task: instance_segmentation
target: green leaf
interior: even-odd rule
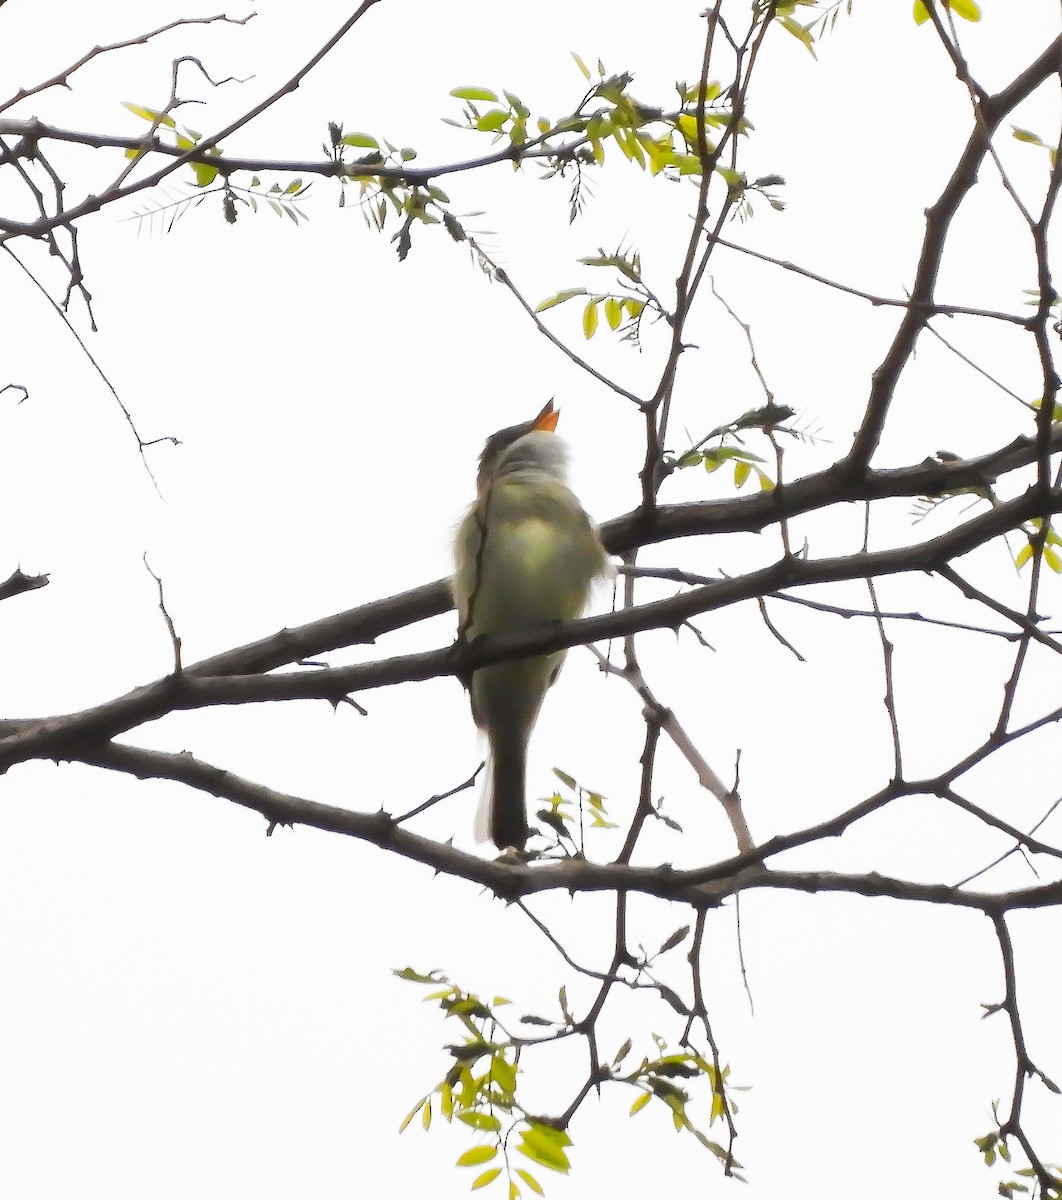
[[[392,973],[398,978],[424,984],[438,984],[446,981],[444,976],[437,970],[424,974],[417,972],[411,967],[400,969],[393,969]]]
[[[972,0],[951,0],[948,5],[955,14],[970,22],[978,22],[981,18],[981,12],[979,6]]]
[[[476,128],[480,131],[494,132],[501,128],[509,118],[510,114],[507,110],[497,109],[492,109],[477,119]]]
[[[452,89],[450,95],[459,99],[474,101],[497,102],[499,98],[497,94],[489,89],[472,86],[466,86]]]
[[[370,135],[361,133],[353,133],[344,136],[341,140],[341,144],[353,147],[359,147],[379,150],[380,148],[378,141]]]
[[[814,40],[809,27],[805,27],[791,17],[783,16],[778,19],[783,28],[803,44],[815,58]]]
[[[196,183],[198,187],[207,187],[213,182],[219,173],[217,167],[204,163],[193,163],[189,164],[194,172],[196,179]]]
[[[739,194],[744,191],[747,185],[747,181],[745,175],[741,172],[722,167],[717,167],[716,171],[727,183],[731,193],[735,194]]]
[[[490,1074],[493,1082],[504,1092],[510,1096],[514,1091],[516,1086],[516,1071],[514,1065],[499,1055],[492,1060]]]
[[[667,153],[664,157],[665,165],[677,168],[680,175],[699,175],[702,170],[702,165],[698,156],[690,154]]]
[[[483,1164],[497,1156],[497,1145],[484,1145],[471,1148],[463,1153],[456,1161],[456,1166],[475,1166]]]
[[[489,1113],[474,1111],[461,1112],[458,1116],[458,1120],[477,1130],[488,1132],[497,1132],[501,1127],[501,1121],[495,1116]]]
[[[646,1091],[641,1093],[635,1100],[631,1106],[629,1114],[631,1116],[635,1115],[645,1107],[649,1102],[652,1096],[651,1092]]]
[[[399,1126],[399,1133],[403,1132],[410,1123],[419,1110],[420,1111],[427,1101],[427,1097],[420,1100],[405,1116]]]
[[[567,1174],[570,1169],[570,1164],[563,1150],[547,1144],[529,1141],[525,1133],[523,1142],[516,1148],[524,1155],[540,1165],[557,1172]]]
[[[521,1168],[516,1168],[516,1173],[526,1184],[532,1191],[538,1195],[544,1195],[543,1189],[535,1177],[525,1170]]]
[[[128,102],[122,102],[124,107],[134,114],[153,124],[157,123],[172,128],[176,128],[176,123],[172,117],[155,110]]]
[[[478,1176],[471,1186],[470,1190],[475,1191],[488,1185],[501,1174],[502,1168],[498,1167],[494,1167],[489,1169]]]
[[[589,301],[584,309],[582,324],[584,335],[587,340],[591,339],[594,335],[597,329],[599,316],[598,309],[599,298],[594,298]]]
[[[521,1133],[525,1141],[529,1140],[535,1143],[561,1148],[573,1145],[570,1136],[563,1130],[537,1121],[531,1120],[528,1125]]]

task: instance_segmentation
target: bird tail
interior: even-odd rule
[[[525,788],[526,746],[514,738],[515,744],[500,748],[500,752],[492,750],[486,765],[485,781],[475,822],[475,835],[478,842],[490,840],[501,850],[508,848],[523,849],[530,832],[526,815]]]

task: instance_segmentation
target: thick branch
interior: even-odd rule
[[[340,700],[350,693],[450,674],[465,677],[479,666],[658,628],[674,628],[694,616],[783,589],[914,571],[930,571],[1044,512],[1044,498],[1035,486],[1019,497],[927,542],[883,551],[816,560],[784,558],[760,570],[648,604],[522,634],[351,666],[269,676],[251,675],[204,678],[196,671],[172,675],[99,706],[61,717],[0,722],[0,772],[21,761],[41,757],[69,757],[80,741],[107,739],[173,711],[214,705],[302,699]],[[1062,511],[1062,490],[1049,492],[1048,511]]]
[[[259,812],[271,823],[309,826],[371,843],[439,871],[486,887],[505,900],[545,891],[636,893],[689,903],[698,908],[715,906],[744,890],[769,889],[812,893],[826,891],[909,900],[968,908],[992,915],[1014,910],[1046,907],[1062,903],[1062,881],[994,894],[968,891],[948,885],[910,881],[872,873],[857,874],[822,871],[774,871],[757,864],[704,883],[704,869],[677,870],[666,864],[654,867],[636,867],[621,863],[599,864],[573,857],[558,863],[520,862],[509,855],[491,862],[400,828],[387,813],[358,813],[281,793],[201,762],[189,754],[174,754],[117,745],[82,750],[80,761],[144,778],[161,778],[179,781]]]

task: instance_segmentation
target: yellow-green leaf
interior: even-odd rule
[[[462,1122],[477,1130],[492,1132],[499,1130],[501,1126],[500,1120],[493,1114],[473,1110],[461,1112],[457,1118]]]
[[[207,187],[214,181],[218,174],[218,168],[214,166],[204,163],[191,163],[190,165],[196,177],[196,183],[198,187]]]
[[[432,1111],[430,1099],[426,1099],[422,1112],[422,1126],[425,1131],[429,1129],[432,1117]]]
[[[641,1093],[635,1100],[631,1106],[629,1115],[633,1116],[644,1108],[650,1101],[652,1093],[647,1091]]]
[[[815,58],[814,40],[809,27],[805,27],[791,17],[785,16],[778,18],[783,28],[803,44]]]
[[[427,1098],[424,1098],[415,1105],[403,1119],[399,1128],[400,1133],[409,1125],[413,1118],[425,1103]]]
[[[1019,569],[1029,561],[1032,556],[1033,551],[1031,543],[1027,543],[1018,553],[1015,560],[1015,566]]]
[[[577,66],[585,79],[589,80],[591,73],[580,56],[573,51],[571,54]]]
[[[526,1137],[518,1148],[522,1154],[542,1166],[560,1173],[567,1173],[570,1169],[570,1164],[563,1150],[558,1148],[526,1141]]]
[[[522,1133],[524,1138],[560,1147],[572,1146],[572,1140],[565,1130],[538,1122],[532,1121]]]
[[[1028,130],[1014,126],[1012,126],[1012,136],[1019,141],[1033,144],[1043,146],[1044,144],[1040,136]]]
[[[571,289],[563,290],[544,300],[536,306],[535,312],[541,312],[565,302],[576,296],[586,295],[586,288],[573,288]]]
[[[981,17],[981,11],[975,0],[951,0],[948,5],[955,14],[970,22],[978,22]]]
[[[974,0],[944,0],[944,6],[951,9],[955,14],[970,22],[978,22],[981,17],[981,10]],[[924,0],[915,0],[913,13],[916,24],[921,25],[929,21],[929,14]]]
[[[128,102],[121,102],[131,112],[152,124],[157,123],[175,129],[175,122],[172,117],[155,110]]]
[[[623,301],[614,297],[608,297],[605,302],[605,312],[607,323],[612,330],[617,330],[622,321],[623,315]]]
[[[525,1183],[530,1189],[538,1195],[544,1195],[543,1189],[535,1177],[525,1170],[521,1168],[516,1168],[516,1173]]]
[[[507,1094],[511,1094],[516,1086],[516,1072],[514,1066],[499,1055],[492,1060],[490,1073],[493,1083]]]
[[[1043,559],[1054,573],[1062,573],[1062,559],[1060,559],[1058,553],[1048,545],[1043,551]]]
[[[599,298],[594,298],[589,301],[584,310],[582,325],[585,338],[589,340],[593,337],[597,329],[599,317],[598,308]]]
[[[498,102],[498,95],[490,89],[472,86],[465,86],[452,89],[450,95],[456,98],[474,101]]]
[[[463,1153],[456,1161],[456,1166],[475,1166],[483,1164],[493,1159],[497,1154],[497,1145],[482,1145],[470,1149]]]
[[[341,140],[341,144],[347,146],[374,149],[378,150],[380,148],[377,140],[370,135],[361,133],[353,133],[344,136]]]
[[[748,462],[742,461],[736,461],[734,469],[734,480],[736,488],[740,489],[747,480],[751,471],[751,466]]]
[[[472,1191],[482,1188],[488,1185],[496,1179],[501,1172],[502,1168],[496,1167],[489,1169],[478,1176],[471,1186]]]
[[[510,114],[507,110],[497,109],[492,109],[478,119],[476,123],[476,128],[481,131],[492,132],[496,131],[502,127],[509,118]]]
[[[701,173],[702,165],[698,155],[670,153],[665,156],[666,165],[677,168],[680,175],[693,175]]]

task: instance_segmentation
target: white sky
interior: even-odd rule
[[[57,713],[103,700],[167,672],[171,650],[142,554],[162,576],[187,661],[448,574],[451,531],[470,498],[482,438],[557,396],[579,496],[601,521],[635,506],[640,420],[629,406],[572,368],[440,230],[419,230],[406,264],[319,180],[305,201],[308,225],[244,212],[233,229],[209,202],[162,236],[110,209],[82,226],[82,258],[101,330],[89,343],[145,435],[182,439],[151,454],[166,502],[156,499],[113,402],[65,329],[10,263],[0,266],[4,377],[30,388],[25,404],[0,395],[0,569],[50,573],[51,586],[0,607],[3,714]],[[260,818],[207,796],[74,767],[30,764],[4,777],[0,815],[0,1127],[0,1193],[26,1200],[79,1197],[465,1196],[474,1173],[453,1168],[467,1131],[396,1132],[401,1117],[445,1072],[450,1030],[390,968],[440,966],[465,987],[552,1016],[561,982],[576,1005],[585,992],[523,917],[471,888],[356,843],[301,829],[266,839]],[[737,968],[733,905],[711,916],[706,986],[717,1037],[740,1093],[738,1154],[751,1181],[742,1196],[992,1196],[997,1180],[971,1146],[1011,1087],[1012,1056],[1002,1019],[982,1023],[980,1005],[1003,997],[997,950],[987,921],[972,914],[784,892],[743,897],[742,930],[755,1018]],[[929,28],[915,28],[908,4],[857,3],[812,58],[791,38],[768,38],[744,169],[787,178],[785,214],[758,203],[754,221],[727,236],[858,286],[899,297],[910,284],[923,220],[967,134],[967,102]],[[224,148],[268,158],[314,156],[331,121],[417,147],[424,164],[480,154],[489,143],[441,125],[457,84],[505,87],[554,117],[582,93],[569,49],[636,75],[635,94],[653,104],[698,70],[701,3],[536,4],[510,19],[485,0],[440,6],[384,0],[299,91]],[[747,819],[759,840],[832,815],[886,782],[892,764],[875,627],[774,605],[773,616],[810,661],[798,664],[745,608],[698,622],[715,653],[663,632],[645,638],[645,671],[725,778],[740,747]],[[129,740],[195,754],[280,789],[360,809],[402,811],[466,778],[479,758],[467,705],[454,680],[363,695],[369,718],[310,703],[177,716]],[[576,258],[623,242],[641,249],[647,277],[666,296],[677,269],[693,192],[616,167],[598,180],[585,218],[567,225],[567,188],[502,168],[444,181],[531,303],[565,286],[604,287]],[[790,472],[821,470],[846,444],[897,316],[720,249],[717,286],[752,328],[768,383],[824,440],[791,450]],[[173,56],[196,52],[213,74],[255,77],[213,94],[186,124],[216,130],[287,78],[345,18],[348,6],[322,0],[299,10],[267,4],[246,29],[190,30],[88,68],[71,93],[47,93],[24,109],[59,125],[134,134],[144,129],[119,103],[163,104]],[[893,630],[909,774],[935,771],[980,741],[994,719],[1009,653],[968,636],[905,626]],[[641,737],[638,700],[574,651],[533,742],[529,791],[547,793],[554,764],[606,794],[620,821],[633,811]],[[629,1093],[616,1088],[577,1116],[571,1178],[541,1178],[551,1197],[738,1189],[653,1106],[628,1124]],[[1028,430],[1021,408],[924,338],[878,462],[900,466],[943,448],[972,455]],[[933,800],[915,800],[787,863],[955,881],[1005,848]],[[84,50],[182,14],[175,4],[36,5],[10,0],[0,13],[0,92],[6,95],[74,61]],[[1015,309],[1033,284],[1031,249],[993,182],[963,210],[941,277],[941,299]],[[700,299],[681,376],[674,443],[762,403],[740,331],[708,295]],[[1062,1076],[1057,911],[1013,919],[1029,1050],[1049,1075]],[[1058,32],[1057,5],[986,0],[983,24],[961,28],[978,78],[992,90],[1006,82]],[[967,791],[1026,828],[1057,798],[1054,728],[980,770]],[[688,865],[730,855],[729,830],[686,766],[665,746],[657,786],[687,830],[682,841],[649,839],[648,852]],[[1038,394],[1028,340],[956,319],[948,335],[1024,397]],[[651,549],[644,560],[733,573],[774,560],[780,549],[771,533]],[[635,391],[651,389],[663,339],[651,331],[641,357],[601,335],[584,348],[574,307],[550,314],[552,327]],[[537,903],[580,961],[607,963],[612,916],[600,897]],[[565,1109],[583,1066],[559,1052],[547,1063],[527,1057],[528,1085],[544,1112]],[[882,583],[881,604],[980,619],[936,584],[918,577]],[[665,1012],[647,1002],[619,1008],[605,1036],[648,1052],[651,1031],[676,1039]],[[817,556],[858,548],[863,514],[794,524]],[[470,849],[472,798],[467,792],[426,815],[417,828]],[[445,645],[455,632],[451,615],[331,661]],[[972,558],[970,573],[1019,606],[1024,592],[999,542]],[[116,169],[117,154],[81,151],[64,158],[73,194],[99,187]],[[1047,156],[1003,137],[1000,151],[1025,195],[1039,197]],[[657,944],[688,915],[635,902],[631,938]],[[1059,703],[1054,662],[1033,664],[1018,716]],[[687,472],[668,484],[667,501],[727,494],[725,476]],[[1049,137],[1059,115],[1053,95],[1013,118]],[[875,528],[879,546],[912,535],[906,503]],[[1013,860],[986,881],[999,889],[1032,880]],[[55,293],[56,266],[17,246]],[[957,504],[914,532],[939,532],[959,516]],[[866,593],[852,584],[830,598],[861,606]],[[1029,1129],[1052,1131],[1030,1094]]]

